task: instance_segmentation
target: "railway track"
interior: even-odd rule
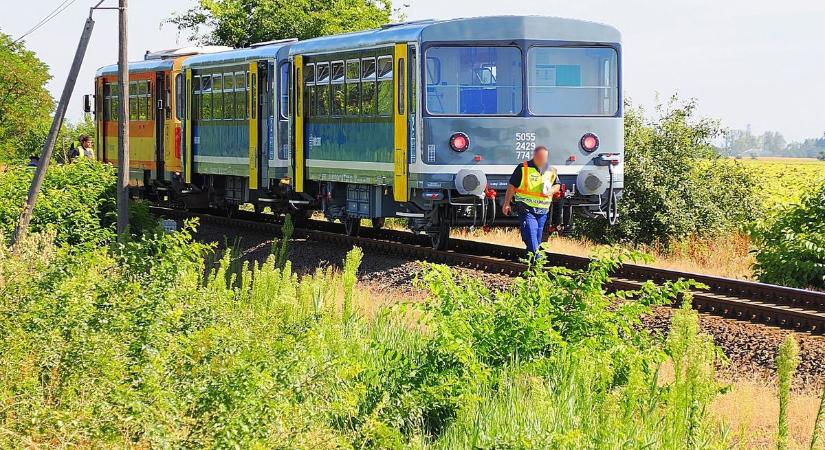
[[[625,264],[612,274],[612,289],[637,289],[647,280],[659,283],[684,279],[692,279],[706,285],[707,289],[693,291],[693,306],[699,311],[729,318],[754,322],[822,335],[825,328],[825,293],[766,284],[632,264]],[[296,229],[293,237],[348,246],[358,246],[364,249],[399,256],[459,266],[489,272],[515,276],[525,272],[526,265],[518,261],[526,257],[526,250],[513,247],[452,238],[449,251],[440,251],[429,248],[429,238],[403,231],[362,228],[359,237],[345,236],[342,225],[321,221],[309,221],[306,227]],[[152,207],[152,213],[175,220],[198,217],[201,222],[271,233],[276,236],[280,231],[280,225],[270,216],[241,212],[232,217],[226,217],[158,207]],[[590,258],[556,253],[548,253],[548,264],[582,270],[590,262]]]

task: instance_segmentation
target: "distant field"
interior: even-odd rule
[[[809,191],[825,181],[825,161],[808,158],[789,158],[767,157],[769,158],[744,159],[738,160],[744,165],[755,170],[764,177],[767,194],[765,203],[770,207],[791,203],[798,201],[803,192]]]

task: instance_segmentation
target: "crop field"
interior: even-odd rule
[[[803,192],[809,191],[825,181],[825,161],[806,158],[758,158],[756,159],[743,159],[739,161],[746,166],[754,170],[764,179],[766,194],[765,200],[768,207],[774,207],[797,202],[800,198]]]

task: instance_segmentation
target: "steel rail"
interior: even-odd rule
[[[707,290],[692,290],[693,307],[700,311],[733,319],[744,320],[819,334],[825,330],[825,292],[820,292],[653,267],[635,264],[624,264],[611,275],[611,289],[636,290],[647,280],[657,283],[692,279],[707,286]],[[394,255],[463,267],[511,276],[521,275],[528,268],[522,261],[527,257],[526,250],[513,247],[461,239],[451,239],[450,249],[444,252],[430,248],[428,237],[403,231],[362,227],[359,236],[345,236],[342,224],[310,220],[302,227],[295,229],[294,237],[346,246],[358,246],[364,249]],[[204,223],[276,234],[280,233],[280,225],[273,216],[241,211],[230,217],[156,207],[151,207],[152,212],[156,215],[178,220],[197,217]],[[582,270],[591,262],[591,258],[548,252],[547,264]]]

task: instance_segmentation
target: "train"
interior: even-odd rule
[[[611,26],[582,20],[536,16],[498,16],[392,23],[377,29],[308,39],[265,42],[241,49],[199,48],[148,53],[144,61],[130,63],[130,185],[135,195],[189,209],[215,208],[230,214],[244,204],[302,220],[319,211],[329,220],[343,222],[346,234],[357,235],[364,219],[381,228],[387,218],[402,218],[412,232],[427,234],[435,248],[446,249],[452,227],[513,226],[517,219],[502,214],[501,207],[511,173],[539,145],[546,145],[563,190],[554,200],[548,228],[566,232],[573,228],[576,215],[615,222],[623,187],[624,163],[621,32]],[[98,159],[113,163],[117,162],[117,65],[97,70],[93,106],[98,132]]]

